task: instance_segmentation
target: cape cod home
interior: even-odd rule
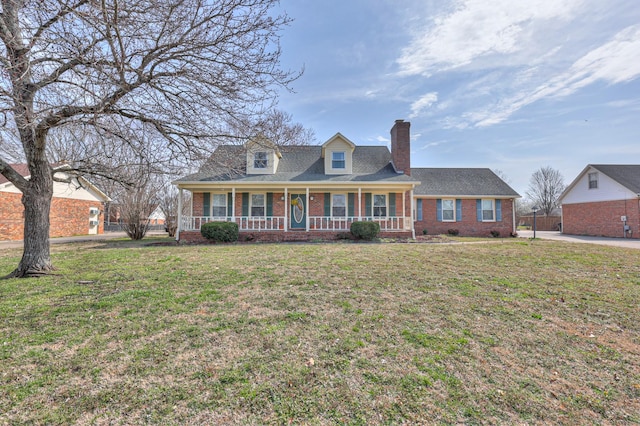
[[[560,196],[559,201],[562,207],[562,231],[567,234],[632,238],[640,238],[640,165],[611,165],[591,164],[586,166]]]
[[[50,237],[99,234],[103,233],[103,204],[110,200],[108,196],[88,181],[81,177],[75,178],[63,171],[69,166],[63,165],[54,166],[56,177],[69,182],[54,181],[53,194],[50,215]],[[21,202],[22,194],[12,183],[0,174],[0,240],[22,240],[24,236],[24,208]],[[26,178],[29,179],[29,171],[26,164],[12,164],[13,169]]]
[[[208,221],[233,221],[239,224],[241,240],[268,241],[286,241],[339,238],[340,234],[349,231],[352,222],[365,220],[379,223],[382,236],[408,238],[425,231],[430,234],[447,232],[455,229],[462,235],[490,236],[493,230],[503,237],[515,233],[515,200],[520,196],[489,169],[440,169],[410,168],[410,123],[397,119],[391,131],[391,152],[386,146],[360,146],[338,133],[320,146],[290,146],[278,147],[265,140],[253,140],[242,146],[224,145],[217,148],[209,160],[197,173],[186,176],[173,182],[179,189],[180,213],[186,190],[191,193],[187,215],[180,214],[177,238],[181,242],[201,241],[200,226]]]

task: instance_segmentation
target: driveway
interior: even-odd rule
[[[562,241],[578,243],[585,243],[596,244],[620,247],[640,249],[640,239],[618,238],[582,236],[563,234],[557,231],[536,231],[536,238]],[[533,231],[519,230],[517,235],[522,238],[533,238]]]
[[[50,238],[50,244],[58,244],[74,242],[91,241],[98,241],[119,238],[125,238],[126,234],[123,232],[108,232],[103,234],[65,237]],[[23,241],[0,241],[0,249],[13,248],[23,248]],[[159,231],[148,231],[147,236],[167,235],[165,232]]]

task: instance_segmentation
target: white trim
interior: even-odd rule
[[[496,202],[497,198],[482,198],[481,201],[481,210],[482,220],[481,222],[491,223],[492,222],[497,222],[496,213]],[[484,218],[484,214],[483,214],[485,210],[483,207],[483,202],[486,201],[491,201],[492,205],[492,213],[493,219],[491,220],[485,220]]]
[[[339,218],[344,218],[348,217],[348,193],[336,192],[335,193],[331,192],[330,195],[330,213],[329,217],[334,218],[334,217]],[[340,216],[335,216],[333,211],[334,207],[334,196],[336,195],[340,195],[344,196],[344,202],[345,200],[344,207],[345,211],[344,215]]]
[[[267,197],[266,193],[260,192],[251,192],[253,193],[249,193],[248,208],[248,217],[253,218],[263,218],[267,217]],[[262,206],[264,214],[262,215],[256,215],[254,216],[252,211],[253,205],[253,196],[255,195],[262,195],[263,197],[263,204]]]
[[[457,222],[457,212],[456,199],[454,198],[442,198],[441,201],[441,212],[442,222],[446,222],[451,223]],[[447,201],[452,201],[452,205],[453,219],[445,219],[444,217],[444,213],[445,209],[443,208],[444,206],[444,202]]]

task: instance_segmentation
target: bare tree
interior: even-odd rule
[[[268,109],[275,98],[277,87],[287,87],[296,74],[280,69],[279,30],[290,21],[287,16],[272,13],[277,0],[105,0],[98,2],[83,0],[44,0],[38,1],[0,0],[0,114],[0,172],[22,192],[25,211],[24,252],[18,267],[9,275],[18,277],[46,273],[52,269],[49,248],[49,219],[54,177],[47,150],[52,136],[62,138],[72,134],[73,146],[90,155],[94,151],[114,155],[123,152],[146,161],[171,163],[206,156],[219,136],[227,135],[221,123],[244,122],[261,108]],[[27,181],[9,165],[15,154],[9,147],[20,146],[31,176]],[[119,141],[119,148],[110,149],[102,143],[106,139]]]
[[[159,204],[157,196],[157,192],[153,185],[149,184],[137,187],[129,188],[120,196],[118,206],[120,213],[120,225],[123,231],[133,240],[139,240],[143,239],[149,229],[151,222],[150,217]]]
[[[553,210],[558,206],[557,202],[559,197],[565,189],[564,179],[561,173],[557,170],[549,166],[541,168],[532,174],[530,181],[529,187],[526,194],[531,201],[538,207],[540,211],[546,215],[550,215]]]

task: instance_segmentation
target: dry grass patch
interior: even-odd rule
[[[229,245],[182,247],[147,247],[122,242],[54,247],[54,259],[60,275],[37,279],[0,281],[0,424],[204,424],[400,424],[434,423],[445,424],[628,424],[640,422],[640,326],[636,318],[640,295],[640,268],[635,250],[539,241],[499,240],[484,244],[331,244]],[[16,255],[0,255],[0,270],[10,270]]]

